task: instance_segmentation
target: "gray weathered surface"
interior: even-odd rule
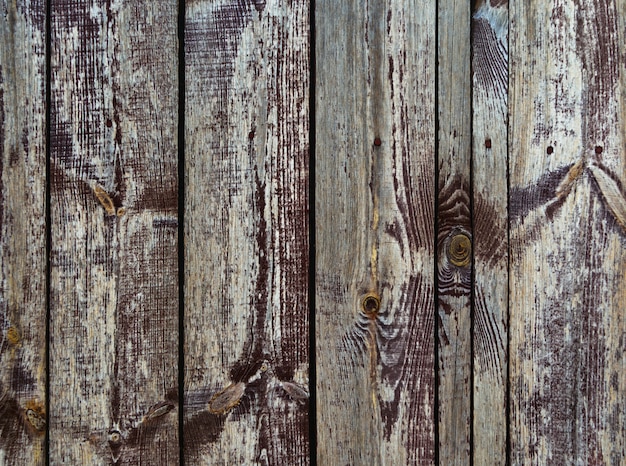
[[[176,464],[179,454],[177,419],[178,300],[177,269],[177,78],[176,1],[78,1],[52,2],[51,127],[51,231],[50,464],[111,464],[117,457],[126,464]]]
[[[472,99],[473,107],[472,126],[473,142],[472,165],[474,275],[473,298],[473,408],[472,412],[473,432],[473,465],[506,465],[507,429],[507,311],[508,299],[507,188],[507,119],[508,65],[508,11],[507,2],[502,0],[487,0],[476,4],[472,21],[472,78]]]
[[[437,217],[438,365],[439,461],[444,465],[468,464],[470,460],[472,367],[471,307],[472,265],[471,241],[472,233],[470,173],[471,159],[472,123],[470,31],[471,3],[453,0],[438,1],[438,105],[437,112],[439,125],[438,144],[438,206]]]
[[[45,1],[17,2],[0,1],[0,464],[23,465],[44,465],[45,403],[46,287],[45,158]]]
[[[435,2],[422,2],[418,6],[399,1],[375,2],[321,0],[316,3],[316,319],[318,464],[432,464],[434,457],[434,235],[435,65]]]
[[[308,414],[309,348],[308,257],[309,5],[306,0],[290,1],[190,1],[186,6],[185,31],[186,88],[185,239],[185,401],[184,452],[188,464],[309,464]]]
[[[626,464],[626,279],[626,0],[505,1],[501,0],[404,2],[317,0],[315,44],[310,44],[307,0],[193,0],[185,3],[186,107],[179,108],[176,1],[68,0],[51,2],[51,121],[46,122],[45,1],[1,1],[0,6],[0,464],[178,464],[182,445],[187,464],[309,464],[315,456],[319,464],[477,464]],[[310,45],[315,45],[316,342],[309,341],[309,123]],[[179,387],[179,199],[177,131],[179,114],[185,117],[184,206],[184,387]],[[46,298],[50,298],[50,393],[46,396]],[[308,400],[310,349],[317,357],[316,400]],[[50,294],[46,296],[46,227],[51,235]],[[308,421],[315,409],[318,451],[310,451]],[[50,193],[46,193],[46,123],[50,129]],[[179,443],[178,402],[184,395],[184,446]],[[45,430],[50,429],[50,458],[45,458]],[[51,221],[46,224],[46,194],[50,194]],[[45,426],[47,398],[51,425]]]
[[[626,298],[626,207],[625,100],[624,17],[626,2],[620,0],[600,2],[570,0],[555,2],[511,2],[510,209],[510,312],[511,460],[513,464],[623,464],[625,460],[626,396],[626,347],[624,309]]]

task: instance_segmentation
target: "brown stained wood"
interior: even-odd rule
[[[321,0],[316,2],[316,208],[316,323],[318,464],[433,464],[435,451],[434,394],[434,255],[435,47],[435,2],[423,2],[418,6],[399,1],[374,2]]]
[[[455,261],[453,239],[461,235],[471,242],[472,236],[470,176],[471,156],[471,120],[472,116],[470,35],[471,3],[451,1],[438,1],[437,11],[438,17],[438,106],[437,111],[439,124],[438,145],[438,201],[437,220],[438,364],[439,460],[441,464],[468,464],[470,460],[472,368],[471,312],[472,261]],[[473,253],[471,245],[465,252],[470,258]]]
[[[566,0],[554,3],[520,2],[511,3],[511,77],[510,138],[511,228],[510,310],[511,464],[625,464],[626,356],[623,304],[626,298],[626,233],[623,224],[626,173],[624,93],[624,14],[626,3],[622,0],[599,2]]]
[[[0,4],[0,464],[23,465],[45,465],[44,450],[45,425],[46,329],[46,253],[45,186],[45,1],[17,2],[3,0]]]
[[[52,2],[51,21],[51,173],[50,418],[50,464],[176,464],[179,460],[177,416],[178,339],[177,172],[177,40],[176,33],[177,3],[173,1],[74,1]]]
[[[505,465],[507,458],[507,346],[508,297],[507,192],[507,162],[508,24],[508,6],[506,1],[487,0],[476,5],[472,15],[472,175],[474,244],[473,325],[473,465]]]
[[[308,259],[309,5],[308,1],[188,1],[185,22],[186,127],[185,170],[185,400],[184,451],[187,464],[310,464],[308,421],[309,346]]]

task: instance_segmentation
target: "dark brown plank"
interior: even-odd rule
[[[438,365],[439,459],[442,464],[468,464],[470,459],[472,368],[471,320],[472,252],[472,237],[470,176],[471,156],[471,80],[470,33],[471,3],[451,1],[438,1],[438,119],[439,123],[438,146],[439,157],[437,235],[438,307]]]
[[[44,452],[45,419],[46,335],[46,245],[45,190],[46,186],[45,137],[45,1],[18,2],[2,0],[0,4],[0,464],[21,465],[40,465],[45,463]]]
[[[117,2],[72,0],[52,2],[51,202],[51,225],[50,462],[73,464],[177,464],[179,457],[177,421],[178,297],[177,272],[177,41],[176,32],[177,2],[170,0]]]
[[[310,462],[308,432],[309,328],[308,317],[308,172],[309,2],[301,0],[291,2],[222,0],[189,2],[186,6],[185,47],[186,76],[185,255],[185,460],[190,464],[306,464]]]
[[[508,144],[507,138],[508,98],[508,5],[506,0],[484,0],[476,3],[472,18],[472,167],[474,271],[473,292],[473,408],[472,412],[473,432],[473,465],[505,465],[507,458],[507,350],[508,344],[507,325],[508,321],[507,166]]]
[[[400,1],[375,2],[321,0],[316,3],[316,319],[318,464],[433,464],[435,451],[434,392],[434,300],[435,86],[435,1],[422,2],[418,5]]]
[[[626,204],[624,186],[626,181],[625,126],[625,101],[624,15],[626,4],[623,0],[593,1],[571,0],[559,2],[511,2],[511,119],[510,123],[511,241],[510,297],[511,457],[512,464],[597,464],[622,465],[626,460],[625,436],[626,424],[626,348],[624,310],[626,299]]]

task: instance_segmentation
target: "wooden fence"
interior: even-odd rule
[[[151,0],[1,0],[0,19],[0,464],[163,464],[380,465],[421,464],[464,465],[626,465],[626,0],[476,0],[315,0]]]

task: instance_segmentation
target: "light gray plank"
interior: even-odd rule
[[[439,460],[441,464],[469,464],[470,458],[471,426],[472,422],[471,403],[472,379],[471,294],[473,267],[472,260],[471,181],[471,121],[472,117],[470,34],[471,2],[438,1],[438,70],[438,169],[437,253],[438,277],[438,368]]]
[[[510,294],[511,460],[513,464],[625,464],[624,432],[626,425],[626,346],[623,304],[626,297],[626,246],[624,183],[626,179],[626,156],[624,152],[624,15],[626,4],[623,0],[600,2],[570,0],[555,2],[516,2],[511,4],[511,106],[510,110],[511,256]]]
[[[508,6],[506,0],[485,0],[477,3],[473,12],[472,27],[472,100],[473,104],[472,119],[472,176],[474,245],[473,320],[473,465],[505,465],[507,458],[507,385],[508,264],[507,169],[508,143],[507,139],[508,95]]]
[[[45,135],[45,1],[17,2],[4,0],[0,2],[0,464],[15,465],[44,465],[46,357],[46,247],[45,190],[46,186]]]
[[[116,2],[78,0],[52,3],[51,86],[51,221],[50,464],[176,464],[179,459],[177,416],[178,339],[177,174],[177,2],[169,0]]]
[[[410,4],[401,1],[373,2],[319,0],[316,4],[316,277],[317,430],[319,464],[432,464],[434,460],[434,253],[435,47],[435,1]]]
[[[186,92],[185,237],[185,461],[190,464],[275,464],[302,465],[310,463],[308,432],[309,337],[308,260],[309,2],[304,0],[290,2],[221,0],[189,2],[186,6],[185,31]]]

